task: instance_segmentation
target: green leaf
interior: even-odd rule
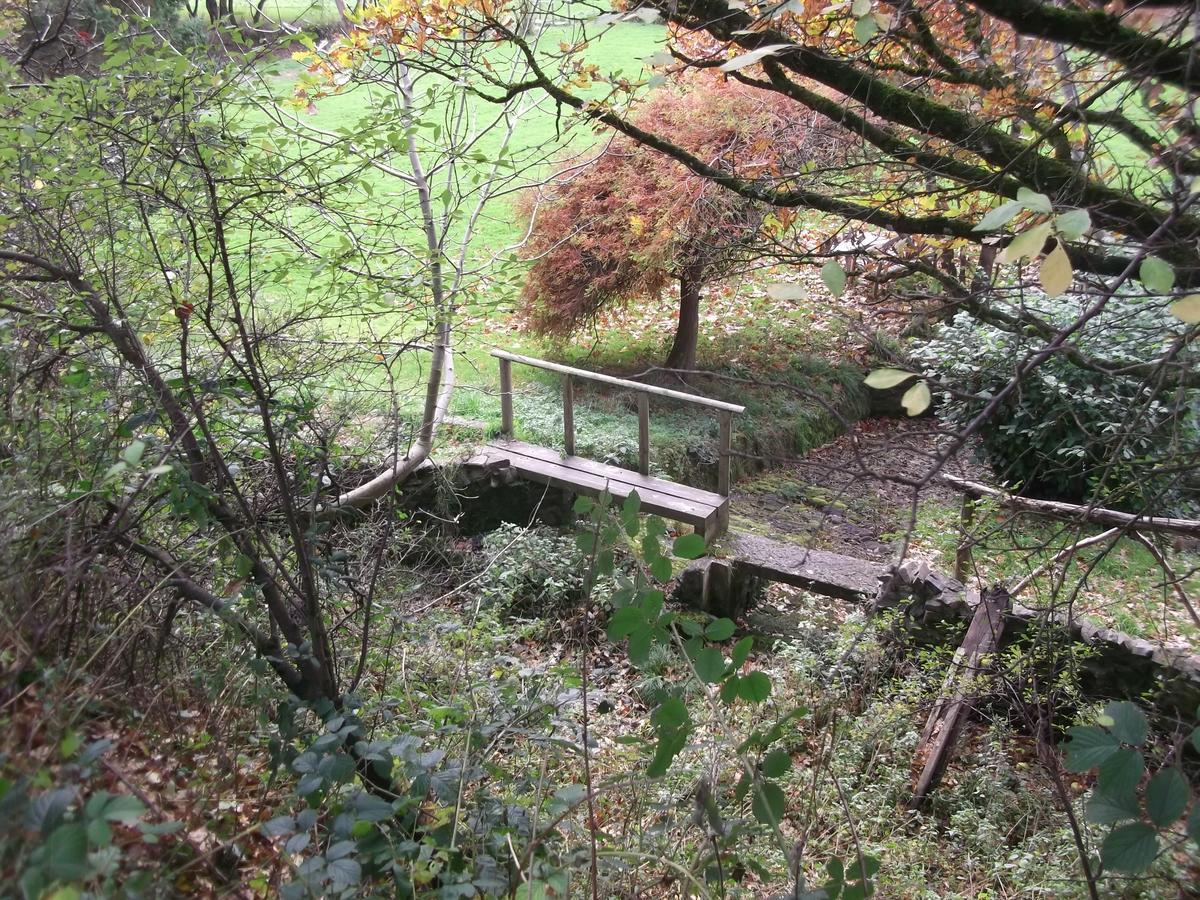
[[[1196,802],[1193,806],[1188,818],[1186,829],[1188,835],[1195,843],[1200,844],[1200,802]]]
[[[871,12],[871,4],[872,0],[854,0],[851,9],[851,14],[856,17],[861,17]]]
[[[650,564],[650,571],[654,578],[661,582],[668,581],[672,575],[672,565],[669,559],[665,557],[659,557]]]
[[[1156,825],[1165,828],[1174,823],[1186,809],[1190,794],[1190,790],[1187,780],[1177,768],[1163,768],[1153,776],[1147,786],[1145,794],[1146,811],[1149,817]]]
[[[701,650],[692,662],[699,678],[706,683],[715,683],[720,681],[725,671],[726,665],[722,653],[717,649],[709,647]]]
[[[1108,825],[1128,819],[1138,819],[1140,815],[1136,797],[1133,793],[1114,796],[1101,791],[1095,791],[1086,804],[1085,817],[1088,822]]]
[[[734,669],[739,669],[745,662],[749,654],[753,647],[754,641],[753,636],[746,636],[739,640],[734,646],[731,653],[731,663]]]
[[[609,622],[607,633],[610,640],[617,641],[628,636],[645,624],[645,617],[643,612],[639,607],[627,606],[615,611]]]
[[[727,618],[719,618],[709,624],[705,630],[705,635],[709,640],[716,641],[724,641],[729,639],[734,633],[736,629],[735,623],[731,620]]]
[[[141,440],[135,440],[123,451],[122,458],[128,465],[133,466],[137,465],[140,461],[146,448],[146,443]]]
[[[651,724],[659,728],[676,729],[689,722],[689,714],[685,703],[679,697],[666,697],[651,714]]]
[[[640,510],[641,504],[640,497],[636,490],[632,490],[623,502],[622,509],[623,514],[627,516],[637,516]]]
[[[1099,765],[1098,774],[1098,784],[1101,791],[1113,797],[1131,793],[1136,789],[1144,773],[1144,762],[1140,752],[1130,748],[1120,748]]]
[[[1133,874],[1143,871],[1151,865],[1158,853],[1159,846],[1156,832],[1153,827],[1144,823],[1132,823],[1115,828],[1106,838],[1101,847],[1100,856],[1106,868],[1115,871]]]
[[[759,768],[766,777],[780,777],[789,770],[792,764],[791,756],[784,750],[774,750],[767,754],[763,759]]]
[[[1066,241],[1075,241],[1082,237],[1091,227],[1090,215],[1088,210],[1080,208],[1067,211],[1059,215],[1055,220],[1055,227],[1060,236]]]
[[[1052,205],[1050,199],[1044,194],[1036,192],[1024,187],[1018,189],[1017,196],[1017,203],[1024,208],[1038,213],[1049,214],[1052,212]]]
[[[1118,750],[1120,745],[1116,737],[1104,730],[1091,726],[1076,726],[1069,729],[1070,740],[1066,747],[1066,757],[1065,766],[1068,771],[1076,773],[1086,772],[1102,763]]]
[[[764,702],[770,695],[772,686],[769,677],[761,671],[753,671],[742,678],[739,687],[739,695],[748,702],[755,703]]]
[[[754,789],[752,800],[752,811],[756,819],[760,822],[771,827],[777,827],[782,820],[786,807],[786,798],[781,788],[776,784],[769,782],[763,782]]]
[[[1148,723],[1145,715],[1137,705],[1128,701],[1114,701],[1107,705],[1100,720],[1119,741],[1136,746],[1141,746],[1146,740],[1148,733]]]
[[[666,773],[675,757],[686,746],[689,730],[685,728],[662,733],[655,754],[647,770],[647,776],[652,777],[660,777]]]
[[[135,797],[127,795],[116,795],[104,807],[102,813],[105,820],[131,824],[135,822],[145,813],[146,809],[142,802]]]
[[[1043,289],[1049,297],[1056,297],[1062,294],[1070,287],[1073,280],[1073,272],[1070,260],[1066,253],[1061,241],[1058,241],[1054,248],[1043,260],[1039,270],[1039,279]]]
[[[1175,273],[1173,267],[1165,261],[1155,256],[1147,256],[1142,260],[1139,270],[1139,279],[1149,292],[1161,295],[1169,294],[1175,284]]]
[[[781,301],[799,301],[808,299],[810,294],[807,288],[803,285],[788,283],[777,283],[766,286],[766,294],[773,299]]]
[[[905,409],[908,416],[915,417],[926,411],[931,404],[932,400],[930,389],[925,381],[921,380],[909,388],[901,398],[901,404]]]
[[[693,533],[682,535],[674,540],[673,547],[673,553],[676,557],[688,560],[700,558],[706,554],[706,546],[703,536]]]
[[[990,231],[998,229],[1009,222],[1022,208],[1022,204],[1016,201],[1009,201],[990,211],[983,218],[972,230],[977,231]]]
[[[1171,315],[1188,324],[1200,324],[1200,294],[1190,294],[1170,304],[1169,311]]]
[[[834,297],[840,297],[845,289],[847,277],[845,272],[836,260],[829,260],[822,266],[820,273],[822,280]]]
[[[595,504],[591,497],[583,496],[578,496],[574,502],[573,507],[573,511],[579,515],[585,515],[592,511]]]
[[[882,368],[870,372],[863,381],[869,387],[877,389],[888,389],[896,386],[916,376],[912,373],[906,371],[890,368]]]
[[[1004,249],[998,258],[1001,263],[1014,263],[1025,257],[1034,257],[1040,255],[1051,228],[1051,222],[1044,222],[1022,233],[1013,239]]]
[[[68,823],[60,826],[53,831],[46,840],[44,846],[47,871],[54,879],[64,881],[76,881],[84,878],[89,872],[87,857],[88,842],[86,829],[81,823]]]
[[[866,44],[878,32],[879,28],[878,24],[873,16],[869,15],[865,15],[856,20],[854,28],[854,35],[857,41],[862,44]]]

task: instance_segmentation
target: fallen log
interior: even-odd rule
[[[1065,519],[1145,532],[1149,531],[1173,533],[1193,537],[1200,537],[1200,520],[1170,517],[1138,515],[1101,507],[1073,504],[1064,502],[1022,497],[1009,492],[948,474],[944,474],[940,477],[945,484],[976,498],[990,498],[998,500],[1004,507]]]
[[[971,689],[991,663],[1005,629],[1005,615],[1011,598],[1004,586],[997,586],[986,592],[977,606],[966,634],[949,667],[940,695],[929,716],[916,751],[915,762],[921,769],[914,791],[912,806],[919,807],[941,779],[971,706]]]

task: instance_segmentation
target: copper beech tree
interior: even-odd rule
[[[741,196],[689,171],[684,165],[625,136],[617,136],[585,166],[565,165],[556,179],[527,200],[534,227],[525,253],[534,261],[525,287],[531,325],[543,333],[565,334],[590,321],[606,306],[658,296],[673,281],[679,288],[678,325],[665,364],[668,368],[695,368],[702,288],[714,280],[751,266],[761,255],[764,224],[777,222],[770,206]],[[682,88],[656,92],[633,118],[641,128],[670,133],[676,142],[715,167],[750,177],[775,178],[800,161],[829,156],[837,146],[837,134],[828,127],[812,127],[812,116],[786,98],[704,78]]]

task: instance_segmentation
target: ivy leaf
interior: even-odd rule
[[[719,618],[709,624],[705,630],[705,635],[709,640],[716,641],[724,641],[729,639],[734,633],[736,629],[735,623],[731,620],[727,618]]]
[[[1044,258],[1039,271],[1039,279],[1043,288],[1048,296],[1057,297],[1066,291],[1071,285],[1073,278],[1073,269],[1061,241],[1056,243],[1055,248]]]
[[[1200,294],[1190,294],[1169,305],[1169,312],[1175,317],[1188,324],[1200,324]]]
[[[829,260],[821,267],[820,274],[824,283],[834,297],[840,297],[845,289],[847,278],[846,273],[837,261]]]
[[[1073,209],[1059,215],[1055,220],[1055,228],[1065,241],[1076,241],[1091,228],[1090,213],[1085,209]]]
[[[972,231],[990,231],[998,229],[1009,222],[1022,208],[1022,204],[1016,201],[1009,201],[988,212],[978,224],[973,227]]]
[[[1157,825],[1164,828],[1175,822],[1187,807],[1190,793],[1188,782],[1177,767],[1164,768],[1154,775],[1147,786],[1145,795],[1146,809],[1150,819]]]
[[[725,671],[726,666],[723,655],[719,650],[709,647],[701,650],[696,656],[693,662],[698,678],[707,683],[715,683],[720,681]]]
[[[912,373],[892,368],[881,368],[870,372],[863,381],[869,387],[882,390],[894,387],[916,376]]]
[[[739,687],[739,697],[751,703],[762,703],[770,696],[772,686],[770,680],[766,674],[760,671],[754,671],[742,678]]]
[[[1115,828],[1102,843],[1100,855],[1105,867],[1118,872],[1136,873],[1146,870],[1158,855],[1158,844],[1157,833],[1153,827],[1144,823],[1133,823]]]
[[[776,784],[769,782],[764,782],[753,791],[752,811],[756,819],[760,822],[771,827],[777,827],[782,820],[786,807],[786,798],[781,788]]]
[[[915,417],[926,411],[931,404],[932,400],[930,389],[925,381],[921,380],[909,388],[901,398],[901,403],[909,417]]]
[[[1098,782],[1101,791],[1112,796],[1119,796],[1131,793],[1136,789],[1144,772],[1144,762],[1139,751],[1129,748],[1120,748],[1099,765],[1098,774]]]
[[[1142,260],[1139,270],[1139,279],[1149,292],[1161,295],[1169,294],[1175,283],[1175,273],[1173,268],[1170,264],[1155,256],[1147,256]]]
[[[1069,729],[1070,740],[1066,747],[1066,758],[1065,765],[1068,771],[1075,773],[1086,772],[1102,763],[1120,748],[1120,743],[1116,737],[1104,730],[1091,726],[1076,726]]]
[[[1121,742],[1140,747],[1146,740],[1148,733],[1148,723],[1145,715],[1137,705],[1128,701],[1114,701],[1107,705],[1100,720],[1113,734]]]
[[[705,555],[706,547],[703,536],[693,533],[680,536],[674,541],[673,552],[676,557],[684,559],[696,559]]]

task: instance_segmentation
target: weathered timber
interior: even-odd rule
[[[1081,521],[1139,531],[1166,532],[1195,537],[1200,536],[1200,520],[1171,517],[1138,515],[1105,508],[1017,496],[1009,492],[947,474],[942,474],[943,483],[976,498],[986,497],[996,499],[1004,506],[1015,509],[1073,521]]]
[[[881,571],[878,564],[839,554],[746,534],[734,534],[724,542],[724,551],[737,569],[769,581],[784,583],[848,601],[864,603],[873,601],[878,591]]]
[[[1005,628],[1005,614],[1011,601],[1007,590],[1000,586],[987,591],[977,606],[966,634],[949,667],[940,695],[927,721],[917,748],[915,762],[921,770],[914,789],[913,806],[918,808],[939,782],[952,754],[964,721],[971,708],[970,694],[983,672],[990,667],[992,657],[998,647]]]
[[[721,495],[575,456],[565,456],[552,449],[517,441],[497,441],[480,449],[465,465],[469,467],[491,468],[506,464],[517,477],[595,497],[606,491],[617,501],[621,501],[634,491],[638,492],[642,510],[693,526],[710,541],[715,538],[721,519],[721,511],[730,501]]]

